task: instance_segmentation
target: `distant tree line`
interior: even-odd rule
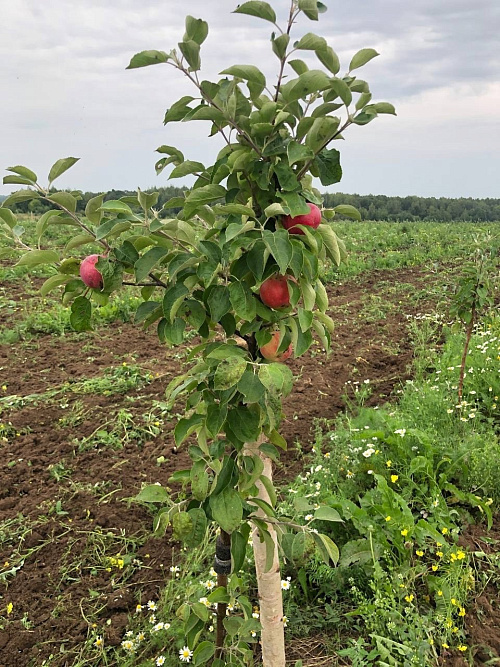
[[[456,221],[483,222],[500,221],[500,199],[446,198],[428,198],[413,196],[402,197],[379,195],[365,195],[334,193],[336,194],[324,194],[324,203],[325,207],[331,208],[340,204],[349,204],[357,208],[360,212],[363,220],[392,221],[428,221],[445,222]]]
[[[456,221],[485,222],[500,221],[500,199],[446,198],[428,198],[413,196],[402,197],[379,195],[364,195],[336,193],[324,195],[324,205],[329,208],[342,204],[351,204],[359,210],[363,220],[392,221],[428,221],[445,222]],[[49,204],[41,200],[33,200],[29,202],[22,202],[13,207],[14,211],[40,215],[50,208]],[[174,197],[182,195],[186,188],[169,187],[149,188],[147,192],[159,191],[157,208],[161,209],[166,202]],[[98,193],[80,192],[81,198],[78,202],[77,211],[83,213],[88,201]],[[126,196],[133,196],[137,193],[130,191],[112,190],[106,194],[105,199],[119,199]],[[170,208],[162,211],[161,217],[176,214],[180,208]],[[0,202],[6,197],[0,195]]]

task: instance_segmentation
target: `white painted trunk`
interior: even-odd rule
[[[263,662],[263,667],[285,667],[284,625],[283,620],[283,604],[280,567],[276,532],[273,525],[268,523],[268,529],[275,545],[273,565],[270,570],[266,573],[266,546],[264,542],[260,542],[258,531],[254,529],[252,538],[259,597],[260,619],[262,630],[261,638]],[[263,475],[272,480],[272,462],[270,458],[259,452],[258,448],[262,441],[246,445],[245,453],[249,455],[258,454],[262,460],[264,465]],[[257,485],[259,492],[258,497],[270,504],[270,498],[263,484],[259,481]],[[255,512],[260,517],[266,517],[262,509]]]

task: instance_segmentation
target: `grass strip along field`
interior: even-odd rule
[[[494,308],[474,327],[461,401],[457,395],[464,329],[449,317],[449,303],[465,265],[471,261],[476,244],[486,248],[498,227],[467,224],[339,223],[338,231],[352,253],[348,264],[330,273],[330,314],[337,324],[332,353],[326,360],[319,347],[289,365],[298,379],[295,392],[286,401],[283,433],[290,447],[276,466],[281,488],[278,506],[283,515],[329,534],[342,550],[338,568],[326,567],[311,545],[288,544],[285,556],[295,567],[283,571],[287,646],[292,665],[446,665],[493,664],[500,655],[498,595],[500,531],[494,517],[500,497],[497,427],[500,404],[500,320]],[[170,480],[171,491],[183,495],[175,474],[187,466],[187,453],[174,447],[172,433],[178,414],[164,399],[165,386],[181,371],[188,348],[164,348],[153,334],[130,323],[136,306],[132,290],[99,311],[96,332],[72,334],[67,311],[53,297],[35,306],[31,285],[21,268],[1,268],[0,441],[2,460],[0,487],[0,663],[11,667],[31,665],[176,665],[191,661],[181,620],[175,613],[182,601],[196,606],[211,635],[214,580],[209,549],[184,552],[170,532],[160,540],[151,535],[153,507],[133,500],[143,485]],[[231,578],[229,593],[246,593],[251,611],[232,607],[230,619],[248,618],[248,634],[258,662],[258,612],[255,582],[247,574]],[[328,504],[338,521],[313,518],[318,503]]]

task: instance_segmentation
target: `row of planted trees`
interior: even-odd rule
[[[317,337],[327,352],[334,323],[328,315],[328,295],[321,278],[326,262],[340,263],[346,253],[331,224],[337,212],[358,219],[357,210],[344,204],[325,210],[313,179],[318,178],[324,187],[341,181],[340,151],[330,146],[352,125],[365,125],[381,114],[395,112],[390,103],[374,103],[367,83],[355,72],[378,54],[372,48],[356,52],[343,76],[336,53],[323,37],[309,32],[293,42],[292,31],[301,16],[315,22],[326,7],[316,0],[291,0],[286,21],[280,24],[271,4],[254,0],[240,4],[234,13],[251,15],[272,24],[271,49],[277,60],[277,80],[271,85],[255,65],[233,65],[223,70],[218,81],[201,79],[200,47],[208,36],[207,22],[187,16],[184,36],[174,51],[144,51],[132,57],[129,69],[163,64],[190,79],[194,92],[170,105],[164,123],[208,121],[211,135],[221,134],[225,144],[210,167],[186,157],[175,146],[160,146],[157,173],[173,165],[170,178],[195,174],[194,187],[165,203],[165,208],[179,208],[177,216],[161,219],[157,194],[138,191],[136,196],[105,200],[104,194],[87,201],[84,219],[77,215],[78,193],[53,191],[53,182],[77,161],[74,157],[58,160],[50,170],[47,188],[39,184],[36,174],[24,166],[11,167],[3,182],[28,186],[7,198],[0,209],[1,233],[10,240],[6,254],[21,255],[18,265],[51,267],[52,273],[42,287],[42,294],[58,289],[71,310],[71,323],[77,331],[91,330],[92,312],[125,283],[139,287],[142,298],[135,320],[146,328],[155,326],[160,340],[174,345],[182,344],[188,331],[195,330],[201,342],[191,351],[192,368],[169,385],[169,401],[185,400],[186,412],[174,428],[177,446],[193,435],[196,443],[189,446],[192,467],[176,476],[190,484],[191,496],[176,503],[162,486],[145,487],[138,497],[145,502],[161,504],[154,525],[158,534],[172,524],[175,536],[195,548],[213,521],[220,527],[214,563],[219,585],[210,600],[219,604],[217,642],[200,641],[206,613],[195,605],[184,605],[180,611],[195,664],[248,664],[252,653],[249,631],[252,609],[248,600],[240,599],[241,615],[226,618],[227,576],[244,568],[249,536],[252,541],[259,592],[262,656],[265,667],[285,666],[280,557],[292,559],[315,547],[332,566],[338,561],[338,549],[329,537],[276,516],[276,494],[272,480],[272,463],[287,444],[279,432],[283,398],[293,390],[293,374],[283,362],[292,354],[302,356]],[[24,231],[10,207],[27,200],[48,202],[57,207],[42,214],[36,226],[37,245],[30,248],[23,240]],[[63,248],[47,247],[43,235],[52,225],[67,225],[72,235]],[[338,521],[338,513],[326,505],[316,509],[316,519]],[[82,262],[77,249],[93,243],[96,251]]]

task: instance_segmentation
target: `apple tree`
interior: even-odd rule
[[[308,31],[295,41],[290,37],[299,17],[315,22],[327,8],[318,0],[291,0],[288,17],[280,27],[274,8],[265,1],[251,0],[238,6],[234,13],[251,15],[272,25],[270,45],[277,64],[277,79],[272,85],[254,64],[237,64],[224,68],[215,82],[201,78],[200,50],[209,32],[206,21],[187,16],[184,37],[172,51],[149,50],[133,55],[128,69],[164,64],[189,79],[194,93],[175,101],[164,115],[168,133],[172,123],[203,121],[209,124],[210,136],[221,135],[225,144],[208,166],[168,144],[158,147],[157,175],[171,167],[170,179],[194,175],[194,185],[182,196],[171,199],[164,208],[180,207],[177,216],[163,219],[156,207],[157,194],[138,191],[136,196],[108,201],[102,194],[89,201],[83,219],[75,214],[79,192],[54,191],[53,182],[78,160],[72,157],[60,159],[50,169],[47,186],[41,186],[35,173],[23,165],[11,167],[3,183],[27,186],[7,197],[0,209],[1,234],[10,240],[6,253],[21,255],[16,264],[29,267],[48,265],[52,273],[40,289],[44,295],[56,289],[71,310],[71,324],[77,332],[92,329],[92,311],[108,301],[123,284],[135,284],[143,297],[134,320],[146,329],[154,326],[162,343],[179,346],[194,331],[199,341],[190,354],[192,367],[171,382],[167,394],[172,404],[184,399],[186,411],[174,429],[176,445],[187,442],[193,466],[174,475],[191,489],[189,497],[175,501],[162,486],[145,487],[137,497],[144,502],[161,504],[154,525],[159,535],[171,524],[175,536],[194,548],[202,540],[211,521],[220,526],[215,562],[219,586],[208,600],[219,603],[216,644],[200,640],[207,618],[200,606],[185,604],[180,611],[195,664],[248,664],[256,621],[248,599],[239,599],[242,615],[226,619],[227,575],[244,567],[248,539],[252,539],[258,583],[263,664],[267,667],[285,666],[280,556],[291,560],[313,543],[328,563],[337,563],[338,549],[328,537],[277,517],[271,466],[287,443],[279,432],[283,400],[293,389],[293,374],[284,362],[293,353],[297,358],[307,352],[315,336],[328,351],[334,323],[327,314],[328,296],[321,278],[328,261],[338,265],[345,257],[345,246],[335,233],[333,223],[336,212],[359,219],[358,211],[347,205],[325,211],[314,177],[325,187],[341,181],[340,151],[332,146],[351,125],[365,125],[381,114],[395,114],[391,103],[374,102],[367,82],[357,77],[357,70],[379,54],[371,48],[357,51],[344,75],[335,52],[322,36]],[[23,241],[24,228],[9,207],[18,202],[41,199],[53,205],[36,223],[36,248]],[[71,235],[64,248],[45,241],[47,230],[55,225],[67,225]],[[238,648],[225,663],[224,631]],[[332,508],[320,506],[317,519],[340,520]],[[95,253],[82,260],[77,249],[94,243]]]

